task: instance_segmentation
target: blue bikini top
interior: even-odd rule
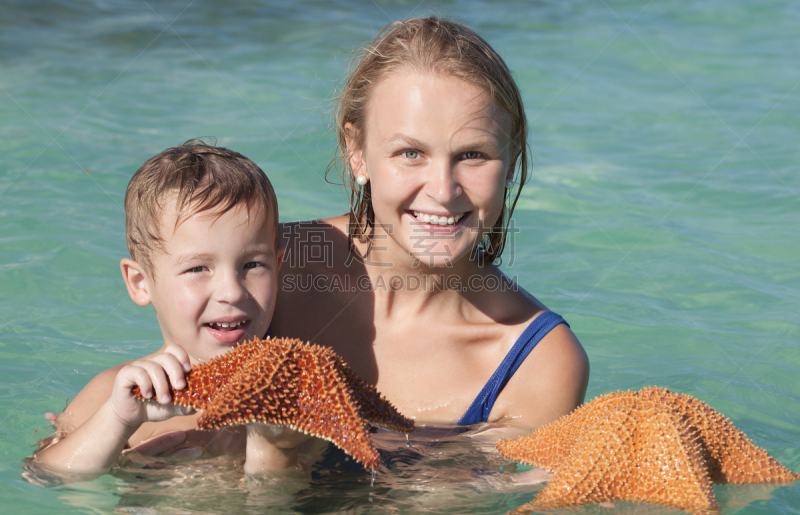
[[[559,315],[550,311],[546,311],[535,318],[529,325],[515,343],[462,418],[458,421],[458,425],[469,425],[487,421],[497,397],[528,355],[544,336],[559,324],[563,323],[569,327],[568,323]]]

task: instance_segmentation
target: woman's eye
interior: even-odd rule
[[[403,152],[403,156],[408,159],[416,159],[419,157],[419,153],[416,151],[409,150]]]
[[[463,158],[469,160],[473,159],[477,159],[482,155],[478,152],[474,151],[468,151],[470,152],[466,152],[463,154]]]

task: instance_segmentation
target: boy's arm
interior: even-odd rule
[[[130,437],[136,429],[121,422],[113,412],[108,402],[120,366],[103,372],[90,381],[76,397],[58,417],[55,422],[56,429],[67,433],[66,437],[35,454],[34,461],[50,472],[61,472],[78,476],[82,479],[88,479],[106,472],[116,460]]]
[[[55,416],[53,423],[56,430],[70,433],[93,416],[102,405],[110,397],[117,374],[124,365],[124,363],[101,372],[93,378],[67,406],[64,411]]]
[[[38,452],[33,458],[33,462],[49,472],[74,480],[87,480],[107,472],[116,462],[127,441],[145,421],[165,420],[176,415],[187,415],[192,409],[171,405],[169,397],[169,383],[179,389],[185,387],[184,369],[190,365],[183,349],[171,347],[164,353],[105,371],[93,379],[57,419],[56,428],[67,433],[64,438]],[[133,398],[131,392],[134,385],[138,384],[143,394],[159,400],[158,404],[153,402],[143,403]]]

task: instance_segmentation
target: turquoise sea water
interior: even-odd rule
[[[517,234],[505,258],[504,270],[569,322],[590,355],[592,371],[587,397],[654,384],[696,396],[728,416],[757,443],[794,471],[800,471],[800,86],[800,4],[790,1],[468,1],[211,2],[206,0],[42,2],[8,1],[0,9],[0,506],[3,513],[291,513],[364,512],[499,513],[529,500],[536,489],[512,485],[507,461],[452,431],[420,433],[410,440],[383,433],[376,435],[388,466],[379,471],[373,486],[368,473],[336,465],[337,456],[298,475],[255,483],[222,472],[233,465],[218,461],[145,472],[126,470],[90,483],[42,489],[20,479],[21,461],[48,430],[42,413],[60,410],[98,371],[157,349],[160,335],[153,312],[129,301],[117,265],[125,255],[123,196],[129,177],[147,157],[192,137],[209,136],[259,162],[277,188],[282,220],[312,219],[345,212],[345,194],[322,179],[334,147],[329,106],[355,48],[370,40],[388,21],[432,13],[455,18],[473,27],[503,55],[519,81],[530,122],[533,174],[516,211]],[[800,483],[779,488],[716,486],[724,513],[800,513]],[[674,513],[656,506],[619,503],[614,512],[595,506],[574,513]]]

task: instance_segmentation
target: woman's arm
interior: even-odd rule
[[[560,324],[551,330],[531,352],[512,378],[498,399],[501,404],[503,416],[513,417],[513,425],[525,431],[530,431],[550,423],[571,412],[583,403],[589,379],[590,367],[588,358],[583,348],[571,330],[564,324]]]

